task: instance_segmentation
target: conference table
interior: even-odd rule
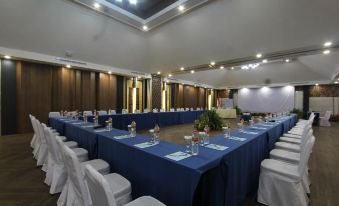
[[[159,144],[150,144],[150,137],[139,135],[135,137],[130,137],[127,131],[116,129],[109,131],[104,128],[93,129],[93,123],[84,123],[83,121],[58,118],[50,118],[50,125],[69,139],[78,142],[79,146],[88,150],[91,158],[99,158],[108,162],[111,167],[111,172],[119,173],[130,181],[132,186],[132,197],[136,198],[145,195],[153,196],[169,206],[211,205],[215,206],[230,205],[239,205],[245,198],[247,194],[257,190],[261,161],[269,157],[269,152],[281,135],[295,125],[297,121],[297,115],[292,115],[277,118],[275,122],[262,122],[246,127],[242,131],[232,130],[230,139],[220,135],[210,138],[210,144],[199,147],[199,155],[194,156],[184,153],[186,147],[161,140]]]
[[[137,130],[141,130],[154,128],[155,124],[157,124],[161,127],[182,124],[193,123],[198,117],[205,112],[202,110],[197,110],[195,111],[184,111],[164,112],[152,113],[154,112],[144,113],[134,113],[124,114],[102,115],[98,116],[98,124],[104,125],[108,118],[112,118],[112,124],[114,128],[123,130],[127,130],[127,126],[134,120],[137,124]],[[93,122],[93,116],[89,116],[87,121]]]

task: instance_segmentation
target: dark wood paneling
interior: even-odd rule
[[[82,87],[81,94],[82,92],[81,98],[82,106],[82,110],[92,110],[96,109],[96,76],[95,72],[83,71],[82,70],[82,74],[81,89]]]
[[[184,101],[184,107],[185,107],[192,108],[190,107],[196,108],[197,106],[198,97],[197,92],[198,91],[196,87],[188,85],[184,85],[184,95],[183,93]]]
[[[42,122],[47,122],[48,118],[48,113],[51,108],[51,103],[52,95],[51,97],[52,85],[52,69],[55,67],[48,65],[31,63],[27,62],[19,62],[17,65],[17,76],[16,80],[17,84],[17,89],[16,93],[17,99],[17,124],[17,133],[23,133],[28,131],[32,131],[31,123],[28,117],[29,113],[35,116]]]
[[[206,107],[206,96],[205,89],[203,88],[198,88],[198,105],[196,106],[204,108]]]
[[[155,108],[160,109],[161,107],[161,97],[162,89],[161,91],[162,83],[162,79],[160,75],[152,75],[152,106],[153,110]]]
[[[101,73],[98,76],[97,95],[97,108],[101,110],[116,109],[117,109],[117,77],[118,76]]]
[[[1,131],[2,135],[12,134],[16,132],[16,76],[16,61],[8,60],[2,60],[1,63],[1,97],[2,95],[1,102]]]

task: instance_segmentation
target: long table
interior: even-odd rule
[[[104,125],[108,118],[112,118],[113,127],[119,129],[123,130],[127,130],[127,126],[134,120],[137,124],[137,130],[149,129],[154,128],[154,124],[159,124],[160,127],[189,123],[193,123],[205,111],[199,110],[201,111],[182,111],[168,112],[164,112],[152,113],[154,112],[146,113],[124,114],[104,115],[100,115],[98,119],[98,123]],[[93,116],[91,116],[87,119],[92,122]]]
[[[261,161],[267,157],[274,144],[283,133],[288,131],[297,121],[296,114],[279,119],[277,123],[265,123],[254,125],[262,130],[247,127],[246,133],[236,130],[231,132],[232,136],[245,138],[241,141],[226,139],[221,135],[211,138],[210,143],[228,148],[222,151],[209,148],[204,146],[199,148],[200,152],[198,156],[192,156],[179,161],[172,160],[164,156],[180,151],[184,151],[184,147],[164,141],[157,145],[141,149],[134,145],[149,141],[149,137],[138,135],[134,138],[116,139],[116,136],[128,134],[127,132],[115,129],[111,131],[94,130],[90,127],[91,123],[84,124],[80,121],[74,121],[51,118],[50,123],[53,128],[64,134],[70,139],[78,142],[79,146],[91,151],[91,158],[102,158],[110,164],[112,172],[116,172],[127,178],[132,183],[132,197],[136,198],[144,195],[151,195],[169,206],[210,205],[216,206],[227,205],[237,205],[241,203],[249,192],[256,191],[259,177]]]

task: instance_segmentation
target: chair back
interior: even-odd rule
[[[98,111],[98,115],[107,115],[107,111],[103,110],[99,110],[101,111]]]
[[[59,154],[58,156],[58,151],[55,144],[56,142],[54,141],[56,141],[55,137],[52,132],[49,128],[47,128],[45,124],[43,124],[44,132],[44,136],[46,137],[46,141],[47,145],[49,158],[53,160],[53,162],[58,163],[62,162],[61,161]]]
[[[49,116],[48,114],[49,118],[54,117],[60,117],[60,115],[61,117],[60,112],[49,112]]]
[[[93,116],[93,112],[91,111],[83,111],[83,115],[89,116]]]
[[[71,186],[80,205],[84,206],[88,206],[92,205],[87,186],[84,181],[84,175],[81,167],[82,167],[74,152],[69,148],[65,146],[63,148],[63,154],[65,159],[64,163],[68,174],[68,179]]]
[[[144,113],[148,113],[149,111],[146,107],[144,110]]]
[[[300,177],[303,177],[308,161],[314,144],[315,140],[314,136],[312,134],[310,138],[309,137],[305,145],[303,150],[301,150],[300,155],[300,159],[298,167],[298,171],[300,175]]]
[[[36,119],[36,125],[39,136],[38,134],[39,137],[38,140],[40,144],[46,144],[46,138],[45,138],[42,125],[39,120]]]
[[[332,113],[331,111],[326,111],[325,114],[324,118],[325,120],[329,120]]]
[[[114,195],[108,183],[105,178],[90,165],[86,165],[85,168],[85,180],[88,186],[88,190],[93,204],[93,206],[116,206],[116,201],[114,197]]]

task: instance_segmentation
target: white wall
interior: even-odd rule
[[[310,104],[309,106],[310,110],[320,112],[320,115],[323,116],[326,111],[332,111],[332,114],[338,114],[339,108],[339,97],[310,97]]]
[[[274,112],[284,112],[292,110],[294,106],[294,95],[295,91],[294,87],[290,86],[286,86],[284,87],[274,87],[272,88],[266,87],[251,89],[243,88],[238,91],[238,103],[239,107],[242,111],[253,112],[263,112],[267,113]]]

